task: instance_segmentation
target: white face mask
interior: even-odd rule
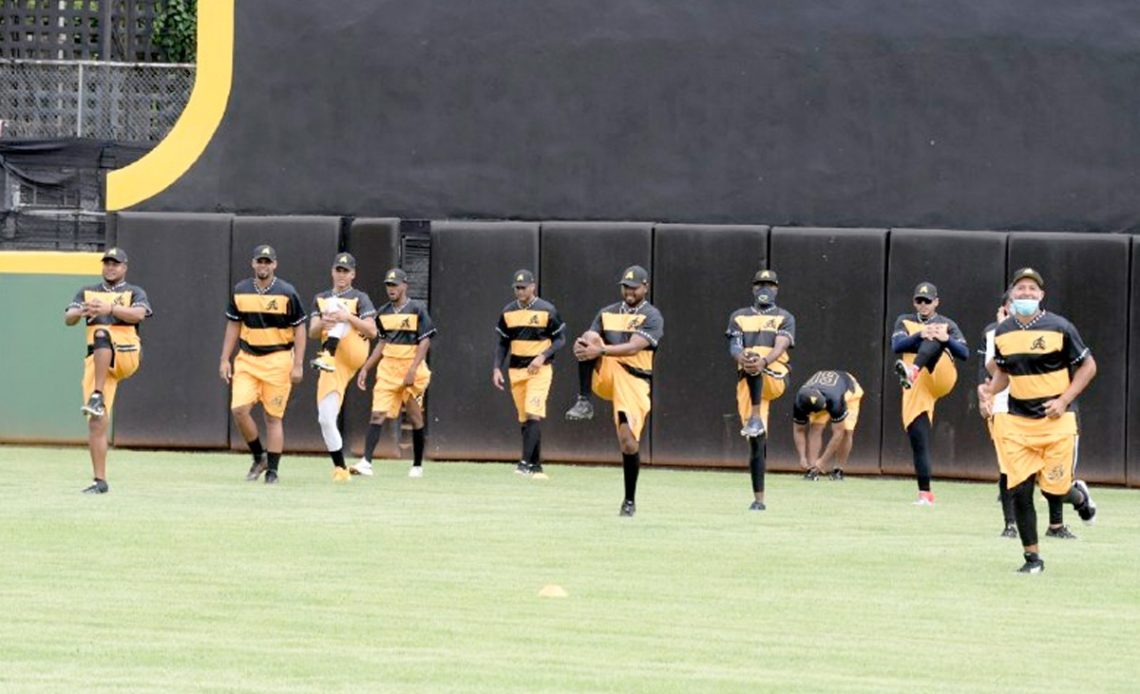
[[[1016,314],[1025,317],[1034,316],[1039,310],[1040,300],[1036,299],[1014,299],[1012,302],[1012,311]]]

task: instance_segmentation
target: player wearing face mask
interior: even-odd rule
[[[732,313],[726,331],[730,354],[736,362],[738,374],[737,397],[738,408],[743,426],[740,434],[748,438],[750,446],[749,465],[754,496],[750,510],[764,510],[764,484],[767,422],[770,402],[783,395],[790,370],[789,351],[795,345],[795,320],[791,313],[776,305],[779,282],[777,274],[771,270],[761,270],[754,275],[752,283],[753,304]]]

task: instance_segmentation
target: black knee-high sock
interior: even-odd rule
[[[541,438],[536,443],[533,452],[532,457],[527,461],[532,465],[536,465],[540,464],[541,460]]]
[[[766,456],[766,436],[749,438],[750,448],[750,453],[749,466],[753,492],[758,493],[764,492],[765,488]]]
[[[1048,504],[1049,514],[1049,526],[1058,526],[1063,524],[1063,511],[1064,495],[1059,495],[1043,492]]]
[[[635,497],[640,465],[640,460],[639,451],[631,454],[627,454],[623,453],[623,466],[625,493],[625,500],[634,501]]]
[[[528,419],[523,427],[523,454],[522,459],[530,463],[534,463],[536,458],[536,449],[540,441],[541,424],[540,420]]]
[[[592,379],[594,370],[597,360],[581,361],[578,364],[579,386],[579,397],[590,398],[592,393]]]
[[[280,459],[283,453],[277,452],[269,452],[267,457],[268,459],[268,470],[276,472],[278,470]]]
[[[1063,502],[1071,504],[1075,509],[1078,509],[1085,505],[1088,501],[1087,497],[1075,486],[1071,486],[1067,493],[1060,497]]]
[[[423,460],[424,442],[424,429],[422,428],[412,430],[413,450],[413,466],[418,467],[422,465]]]
[[[344,456],[343,448],[335,451],[330,451],[329,454],[335,467],[342,468],[346,468]]]
[[[370,463],[373,458],[375,448],[378,443],[381,436],[383,425],[381,424],[370,423],[366,436],[365,445],[363,453],[364,459]]]
[[[763,385],[761,374],[751,375],[746,374],[745,377],[747,384],[750,398],[750,402],[752,406],[760,405]]]
[[[329,337],[323,342],[322,348],[330,355],[335,355],[341,338],[333,337]]]
[[[919,491],[931,491],[931,466],[929,452],[929,446],[931,430],[930,421],[925,412],[915,419],[906,429],[908,437],[912,450],[914,465]]]
[[[264,453],[264,449],[259,437],[254,439],[254,440],[247,442],[250,451],[254,462],[259,462],[260,456]]]
[[[999,477],[998,487],[1005,525],[1015,524],[1015,520],[1012,497],[1007,485],[1008,481],[1008,477],[1005,473],[1001,473]]]
[[[943,351],[943,344],[936,340],[927,339],[921,342],[914,361],[914,366],[919,369],[925,368],[932,373]]]
[[[527,432],[526,421],[520,425],[521,449],[520,460],[526,462],[528,461],[527,454],[528,449],[526,436]]]
[[[1008,491],[1013,499],[1015,518],[1023,546],[1029,546],[1038,544],[1037,519],[1034,504],[1034,496],[1035,480],[1031,477]]]

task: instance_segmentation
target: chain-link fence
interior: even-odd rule
[[[0,60],[0,119],[5,137],[81,137],[130,142],[158,142],[165,136],[185,107],[194,81],[195,65],[120,63],[85,61],[50,61]]]

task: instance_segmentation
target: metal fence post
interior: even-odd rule
[[[76,123],[76,137],[83,137],[84,101],[84,66],[82,62],[78,64],[78,82],[77,93],[78,97]]]

